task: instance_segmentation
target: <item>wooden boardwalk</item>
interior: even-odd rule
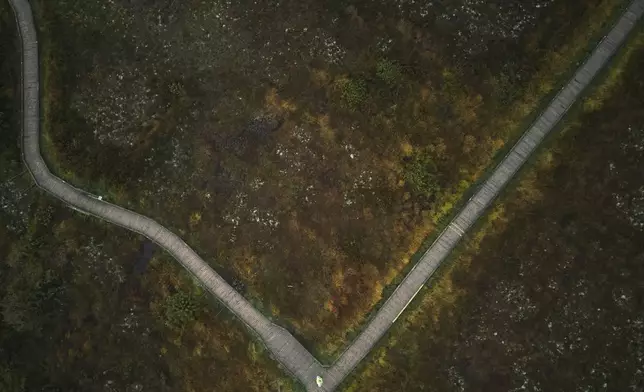
[[[152,219],[98,199],[81,190],[74,187],[52,174],[40,154],[39,65],[37,34],[30,5],[27,0],[10,0],[17,22],[22,45],[22,151],[23,159],[37,186],[48,192],[66,204],[81,212],[89,214],[143,235],[160,245],[178,261],[200,282],[203,287],[215,296],[237,316],[262,340],[273,356],[288,371],[302,381],[312,390],[315,386],[315,377],[323,372],[321,365],[290,333],[268,320],[222,278],[179,237]]]
[[[435,241],[361,333],[327,372],[324,382],[324,389],[330,392],[336,388],[342,381],[371,350],[377,342],[382,337],[424,284],[459,242],[462,237],[489,206],[545,137],[561,119],[602,67],[606,64],[622,43],[644,12],[644,0],[635,0],[606,37],[599,43],[592,54],[576,72],[574,76],[556,96],[547,108],[524,134],[502,161]]]
[[[308,391],[333,391],[369,352],[390,327],[441,263],[519,169],[615,52],[644,12],[644,0],[634,0],[610,32],[532,126],[527,131],[433,244],[360,334],[332,366],[326,369],[286,330],[274,324],[260,313],[222,278],[179,237],[152,219],[98,199],[54,176],[47,167],[40,152],[39,66],[37,34],[28,0],[9,0],[15,14],[22,45],[22,149],[23,159],[36,184],[72,208],[144,235],[164,248],[196,278],[204,288],[215,296],[243,321],[246,326],[262,340],[273,357],[289,372],[303,383]],[[317,386],[316,379],[319,375],[324,380],[321,387]]]

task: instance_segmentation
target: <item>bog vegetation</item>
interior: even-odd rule
[[[605,81],[573,112],[563,131],[538,157],[535,166],[524,171],[518,184],[505,194],[477,233],[471,236],[450,263],[422,294],[410,314],[401,318],[382,347],[375,351],[347,387],[346,391],[516,391],[520,390],[565,391],[638,391],[644,389],[644,241],[644,111],[644,84],[641,77],[644,66],[644,31],[640,33],[605,76]]]
[[[16,31],[8,4],[2,1],[0,5],[0,392],[48,391],[55,392],[83,391],[120,392],[153,391],[210,391],[214,386],[221,391],[294,391],[296,387],[257,346],[245,329],[225,310],[208,301],[201,291],[169,257],[149,247],[141,238],[118,228],[78,214],[37,190],[22,165],[19,147],[19,61]]]
[[[623,0],[444,1],[439,3],[404,1],[255,1],[88,0],[35,1],[42,41],[45,100],[44,104],[47,160],[69,181],[154,218],[176,231],[225,277],[266,313],[291,329],[319,353],[333,354],[346,343],[347,331],[354,331],[422,242],[503,145],[521,132],[526,118],[563,77],[610,22]],[[192,312],[166,312],[182,319]]]

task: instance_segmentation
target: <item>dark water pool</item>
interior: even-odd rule
[[[156,244],[149,240],[146,240],[142,242],[139,250],[137,259],[135,263],[134,270],[135,274],[140,274],[144,273],[147,269],[148,264],[152,257],[153,257],[154,253],[157,248]]]

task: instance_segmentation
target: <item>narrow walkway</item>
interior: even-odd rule
[[[335,389],[342,381],[371,350],[377,342],[387,331],[400,314],[413,299],[420,289],[459,242],[463,235],[468,232],[476,221],[489,206],[547,135],[561,119],[583,91],[624,41],[644,12],[644,0],[634,0],[610,32],[598,45],[592,54],[576,72],[571,81],[560,91],[547,108],[514,146],[504,159],[431,246],[377,313],[364,330],[352,343],[328,371],[323,387],[329,392]]]
[[[277,361],[304,384],[308,391],[333,391],[367,354],[387,331],[450,252],[538,146],[618,48],[644,12],[644,0],[634,0],[629,8],[572,79],[560,92],[545,111],[523,136],[452,222],[448,226],[389,298],[362,332],[331,367],[326,369],[287,331],[268,320],[228,284],[179,237],[152,219],[90,196],[85,192],[68,184],[50,172],[40,153],[39,64],[37,34],[28,0],[9,0],[16,17],[22,44],[22,87],[23,131],[22,135],[23,159],[36,184],[72,208],[141,234],[160,245],[188,270],[208,291],[214,295],[245,323],[263,342]],[[322,387],[315,385],[318,375],[324,380]]]
[[[22,128],[22,149],[23,159],[35,182],[38,186],[78,211],[89,214],[143,235],[161,246],[186,268],[208,291],[214,295],[262,339],[274,358],[278,360],[286,369],[304,383],[310,391],[315,389],[315,377],[322,374],[324,370],[318,361],[289,333],[266,318],[235,290],[202,259],[179,237],[152,219],[90,196],[85,192],[70,185],[50,172],[40,153],[39,64],[37,34],[30,5],[27,0],[9,0],[15,14],[22,45]]]

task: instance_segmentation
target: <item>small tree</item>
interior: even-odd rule
[[[432,197],[440,189],[437,174],[437,169],[432,157],[425,153],[419,153],[414,156],[405,164],[404,177],[405,182],[414,194],[428,198]]]
[[[163,310],[164,318],[167,325],[176,328],[182,328],[195,319],[197,310],[197,302],[193,295],[182,292],[178,292],[166,298]]]
[[[367,96],[367,87],[365,81],[361,79],[349,79],[343,81],[341,85],[341,92],[343,103],[346,107],[350,109],[354,109],[361,105],[366,100]]]
[[[398,84],[402,81],[403,75],[400,66],[396,63],[386,59],[381,59],[376,65],[376,73],[377,77],[384,81],[384,82],[390,86],[394,86]]]

